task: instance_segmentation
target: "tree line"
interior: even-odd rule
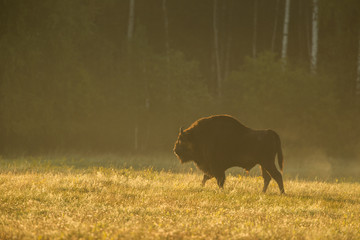
[[[231,0],[217,1],[163,0],[89,1],[57,0],[50,1],[20,0],[12,1],[0,0],[0,7],[0,139],[2,152],[22,151],[29,152],[60,150],[89,151],[148,151],[163,150],[170,151],[180,126],[186,126],[198,118],[212,114],[228,113],[235,116],[252,128],[274,128],[282,135],[285,147],[289,149],[320,148],[332,155],[355,156],[359,145],[360,67],[360,2],[356,0],[249,0],[239,1]]]

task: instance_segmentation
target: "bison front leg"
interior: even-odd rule
[[[206,181],[212,178],[211,176],[204,174],[203,181],[202,179],[202,184],[200,185],[205,186]]]
[[[217,183],[219,187],[219,188],[223,188],[225,180],[225,172],[220,173],[215,176],[215,177],[217,181]]]

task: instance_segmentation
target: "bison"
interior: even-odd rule
[[[179,159],[182,164],[190,161],[194,161],[198,168],[204,172],[202,183],[203,187],[208,179],[215,177],[220,188],[223,188],[225,180],[225,171],[229,168],[236,166],[241,167],[248,171],[258,163],[261,167],[264,182],[263,192],[266,192],[271,178],[274,178],[278,185],[281,193],[285,193],[283,183],[282,175],[275,166],[275,156],[277,155],[279,165],[282,172],[283,166],[283,157],[280,139],[278,134],[272,130],[254,130],[245,126],[232,116],[226,115],[217,115],[203,118],[196,121],[188,128],[184,130],[181,128],[173,150],[175,154]]]

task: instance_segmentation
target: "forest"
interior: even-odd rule
[[[276,130],[281,137],[285,151],[302,154],[313,151],[321,151],[336,159],[349,160],[359,158],[360,135],[360,1],[356,0],[195,0],[109,0],[105,1],[87,0],[56,0],[48,1],[26,0],[0,0],[0,154],[21,153],[31,154],[55,151],[132,153],[137,152],[171,151],[180,127],[186,127],[198,118],[216,114],[231,114],[251,128],[268,128]]]

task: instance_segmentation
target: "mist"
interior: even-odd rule
[[[286,1],[267,0],[247,1],[165,1],[155,0],[117,1],[88,1],[60,0],[48,1],[22,0],[10,1],[0,0],[0,155],[84,154],[97,156],[109,154],[133,156],[163,154],[169,162],[176,161],[172,155],[172,149],[180,127],[186,127],[199,118],[217,114],[230,114],[247,126],[256,129],[274,129],[280,135],[285,155],[285,174],[291,177],[329,179],[360,175],[360,7],[360,1],[319,1],[317,22],[314,22],[314,7],[311,0],[292,0],[288,14],[289,20],[286,26]],[[159,164],[155,160],[145,164],[147,166]],[[283,45],[286,28],[287,45]]]

